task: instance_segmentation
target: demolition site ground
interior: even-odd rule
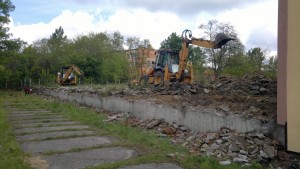
[[[196,108],[208,108],[218,110],[224,116],[235,114],[239,115],[246,119],[257,119],[263,124],[276,121],[276,108],[277,82],[260,73],[250,76],[246,76],[240,79],[228,77],[221,77],[215,81],[206,85],[196,84],[189,85],[177,83],[165,83],[164,85],[155,87],[151,86],[144,87],[124,88],[119,89],[113,88],[108,91],[101,88],[95,88],[88,86],[66,87],[45,89],[62,93],[75,93],[83,95],[100,96],[112,96],[130,101],[143,100],[154,104],[165,105],[179,109],[183,109],[191,107]],[[193,131],[181,124],[167,122],[162,119],[140,119],[127,112],[110,112],[104,109],[94,108],[97,113],[105,113],[106,117],[105,122],[114,123],[119,123],[157,132],[158,137],[164,137],[169,138],[171,143],[176,145],[180,145],[188,149],[189,153],[196,156],[209,156],[217,158],[220,165],[228,165],[234,162],[239,163],[243,166],[251,166],[252,162],[257,162],[268,168],[291,168],[295,169],[299,168],[299,161],[295,156],[286,151],[279,141],[272,136],[271,131],[251,131],[244,133],[239,132],[222,126],[218,131],[211,131],[203,132]],[[40,87],[34,90],[42,94],[45,88]],[[178,158],[179,154],[167,154],[171,158]],[[76,106],[83,107],[80,103]]]

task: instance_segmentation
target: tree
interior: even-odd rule
[[[131,37],[126,39],[126,43],[124,43],[128,46],[129,54],[131,56],[129,56],[133,66],[137,65],[138,59],[138,53],[136,52],[136,48],[137,50],[139,46],[141,42],[140,43],[140,38],[135,37]]]
[[[169,49],[178,50],[178,52],[181,48],[182,42],[182,38],[175,33],[177,32],[175,32],[171,34],[168,38],[163,41],[162,41],[160,45],[161,45],[160,49]]]
[[[272,78],[276,78],[277,76],[277,64],[278,60],[277,56],[273,56],[269,58],[267,64],[266,63],[263,67],[263,70],[268,76]]]
[[[256,70],[254,66],[253,66],[249,60],[248,56],[241,53],[239,54],[231,56],[233,57],[228,58],[227,65],[223,70],[222,73],[228,75],[237,77],[241,77],[245,75],[245,74],[254,73]]]
[[[7,49],[7,45],[9,40],[8,39],[10,36],[9,32],[8,34],[9,28],[5,27],[5,25],[6,25],[10,22],[9,18],[10,14],[10,12],[14,11],[15,7],[10,0],[1,0],[0,3],[0,51]]]
[[[229,42],[220,49],[207,49],[209,48],[204,49],[206,52],[208,56],[208,60],[211,64],[212,68],[214,71],[216,76],[218,76],[227,65],[228,58],[233,57],[231,56],[237,55],[244,52],[244,47],[240,40],[238,39],[237,34],[233,26],[228,23],[220,23],[216,20],[211,20],[206,24],[202,24],[198,27],[203,31],[204,35],[204,39],[212,40],[215,39],[216,35],[219,33],[223,33],[236,40]]]
[[[50,51],[50,56],[49,56],[51,60],[50,65],[50,72],[51,74],[55,74],[60,68],[60,67],[64,65],[64,59],[67,54],[66,50],[65,52],[65,47],[68,42],[67,36],[64,33],[64,29],[60,26],[59,28],[55,29],[54,33],[52,33],[52,34],[48,40],[47,44]],[[69,65],[73,63],[67,63],[68,64]]]
[[[123,51],[124,37],[119,33],[121,32],[115,32],[111,35],[109,35],[109,37],[111,44],[112,50],[117,51]]]
[[[69,51],[72,54],[69,54],[69,58],[75,64],[84,72],[85,78],[97,83],[108,82],[114,82],[118,80],[123,80],[127,78],[126,74],[128,70],[127,68],[128,64],[128,60],[126,57],[125,52],[123,52],[123,37],[120,33],[116,32],[111,34],[103,33],[91,33],[87,35],[83,35],[79,36],[74,39]]]
[[[250,65],[251,63],[256,70],[261,70],[263,65],[263,61],[265,60],[265,55],[266,57],[267,50],[264,50],[258,47],[254,48],[253,48],[249,50],[248,51],[246,54],[249,58]]]

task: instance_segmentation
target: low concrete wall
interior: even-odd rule
[[[51,96],[62,100],[73,101],[80,103],[84,105],[107,110],[111,112],[130,112],[135,116],[143,120],[148,119],[164,119],[165,121],[170,123],[175,122],[178,124],[186,126],[190,129],[194,131],[201,131],[205,132],[210,131],[218,131],[222,127],[226,127],[240,132],[244,132],[256,130],[260,131],[269,132],[273,128],[274,120],[267,123],[262,124],[259,120],[253,118],[247,119],[244,118],[238,114],[226,115],[222,112],[214,109],[198,108],[190,107],[182,109],[174,108],[166,105],[162,105],[153,103],[143,100],[128,100],[116,97],[111,96],[107,97],[97,96],[84,95],[83,93],[67,93],[50,90],[44,90],[43,93],[45,95]]]

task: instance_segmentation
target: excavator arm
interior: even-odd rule
[[[83,75],[83,72],[77,67],[73,64],[72,65],[68,67],[64,67],[61,69],[67,69],[67,70],[64,74],[63,72],[61,73],[65,75],[60,79],[60,77],[58,77],[58,82],[61,84],[66,84],[69,80],[70,75],[74,72],[78,75],[81,76]],[[76,84],[77,79],[76,79],[77,77],[75,76],[75,80],[73,80],[75,83]]]
[[[176,78],[179,79],[182,77],[182,74],[185,69],[187,65],[187,61],[189,52],[188,45],[189,47],[189,44],[197,45],[197,46],[215,49],[220,48],[224,45],[229,41],[234,39],[229,37],[222,33],[217,34],[215,40],[216,41],[205,40],[201,38],[199,39],[192,37],[192,33],[191,30],[185,29],[182,34],[182,38],[183,42],[182,43],[182,47],[179,53],[180,60],[179,65],[179,70],[176,75]]]
[[[80,76],[81,74],[82,76],[82,71],[77,67],[76,67],[73,63],[67,71],[66,70],[65,76],[63,80],[64,81],[66,81],[69,77],[74,70],[76,74]]]

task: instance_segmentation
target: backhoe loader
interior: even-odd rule
[[[77,75],[82,76],[83,76],[83,72],[77,67],[73,64],[70,66],[65,66],[61,67],[61,72],[58,72],[57,76],[57,80],[58,84],[63,85],[76,85],[78,80]]]
[[[182,47],[180,51],[172,50],[158,50],[156,58],[155,66],[143,75],[141,77],[139,83],[144,84],[148,83],[153,84],[156,86],[162,85],[167,82],[172,82],[176,81],[183,82],[189,84],[193,82],[193,72],[192,63],[188,61],[188,57],[189,51],[188,46],[191,44],[203,47],[215,49],[221,48],[224,45],[229,41],[234,39],[229,37],[222,33],[217,34],[215,41],[205,40],[203,39],[199,39],[192,37],[192,31],[187,29],[182,32]]]

